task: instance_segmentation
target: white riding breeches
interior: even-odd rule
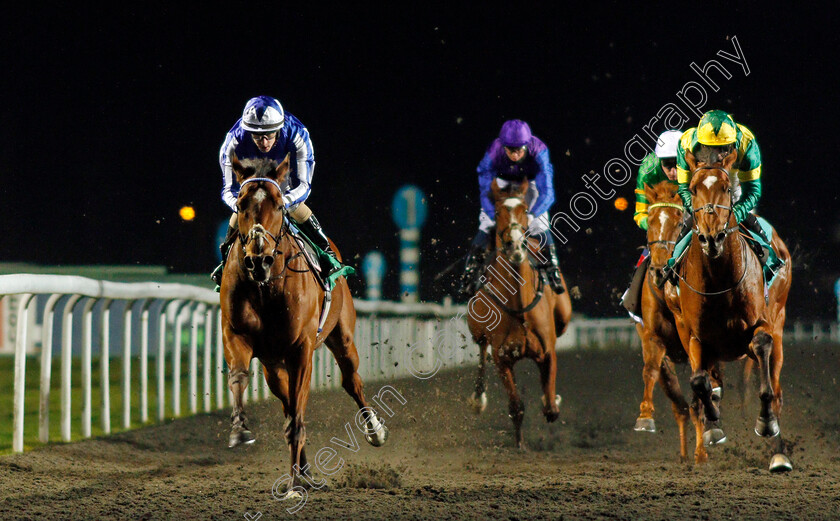
[[[529,213],[529,236],[533,237],[548,231],[550,227],[549,217],[548,212],[544,212],[542,215],[534,216]],[[489,234],[491,229],[495,226],[495,221],[482,209],[479,216],[479,229],[484,232]],[[533,207],[539,195],[535,182],[531,181],[525,196],[525,201],[529,209]],[[496,183],[501,188],[506,188],[511,182],[496,178]]]

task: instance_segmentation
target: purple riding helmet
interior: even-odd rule
[[[499,134],[499,138],[504,147],[518,148],[528,144],[532,137],[531,130],[526,122],[519,120],[509,120],[504,123]]]

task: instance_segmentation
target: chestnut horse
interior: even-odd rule
[[[645,195],[650,204],[648,211],[647,247],[650,253],[650,263],[642,288],[642,324],[636,322],[636,328],[642,343],[644,393],[634,431],[655,432],[653,390],[658,380],[667,397],[671,400],[673,412],[679,429],[680,455],[682,462],[687,459],[688,446],[686,428],[689,418],[689,407],[684,397],[674,370],[674,363],[687,363],[687,357],[679,338],[674,315],[665,302],[663,291],[659,286],[664,276],[663,269],[675,246],[683,213],[683,206],[677,191],[676,185],[668,181],[663,181],[653,186],[645,185]]]
[[[263,365],[266,382],[274,395],[280,399],[286,419],[285,437],[289,447],[292,482],[287,493],[298,494],[292,489],[301,485],[300,473],[308,471],[304,447],[306,434],[304,418],[310,389],[313,352],[323,343],[327,344],[340,369],[343,387],[361,409],[366,426],[366,439],[372,446],[382,446],[389,432],[375,411],[367,407],[362,382],[357,370],[359,360],[354,341],[355,310],[347,282],[342,276],[336,281],[331,297],[331,307],[319,332],[319,320],[325,304],[325,291],[308,267],[300,247],[291,232],[282,197],[289,166],[289,156],[280,164],[268,159],[241,160],[232,157],[232,166],[241,187],[237,202],[239,236],[232,246],[223,276],[220,294],[224,351],[229,370],[228,383],[233,396],[232,427],[229,442],[230,448],[255,439],[246,424],[242,398],[249,381],[249,366],[252,358],[257,357]]]
[[[557,365],[555,345],[557,339],[565,330],[571,318],[571,302],[568,290],[557,296],[542,279],[529,260],[529,248],[534,250],[536,245],[527,238],[528,223],[527,206],[524,199],[529,184],[527,180],[520,184],[511,183],[509,190],[502,191],[494,180],[492,187],[492,198],[495,204],[496,226],[496,248],[495,257],[480,280],[484,284],[470,301],[469,308],[468,325],[474,341],[479,345],[480,355],[475,391],[468,401],[477,413],[483,412],[487,402],[485,376],[486,357],[490,351],[509,399],[509,412],[515,428],[515,443],[518,449],[524,449],[522,430],[524,406],[516,386],[513,365],[523,358],[531,358],[539,366],[542,386],[543,414],[548,422],[554,422],[559,416],[560,395],[555,394]]]
[[[689,152],[686,158],[693,176],[690,185],[695,225],[690,245],[680,266],[678,305],[682,318],[677,324],[680,337],[688,356],[692,372],[691,383],[696,405],[691,411],[697,434],[696,462],[706,461],[707,457],[702,444],[713,445],[725,440],[718,407],[713,399],[709,373],[716,362],[734,360],[748,356],[757,362],[760,381],[759,395],[761,406],[755,429],[759,436],[771,438],[774,453],[770,465],[770,471],[786,471],[793,467],[785,454],[779,424],[782,402],[780,376],[783,360],[783,329],[785,318],[785,305],[791,282],[791,258],[787,247],[774,230],[771,239],[774,250],[785,263],[777,275],[766,298],[761,264],[741,234],[733,210],[733,186],[729,171],[738,155],[734,150],[720,165],[697,164]]]

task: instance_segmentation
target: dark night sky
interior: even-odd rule
[[[523,118],[549,147],[555,167],[556,211],[567,210],[570,197],[585,188],[581,175],[622,154],[624,145],[667,102],[679,103],[675,92],[697,78],[688,64],[704,64],[720,50],[734,52],[729,36],[736,35],[752,73],[747,77],[735,63],[724,62],[732,75],[702,108],[724,108],[755,132],[764,156],[764,194],[759,209],[773,223],[796,256],[789,316],[832,318],[834,311],[831,283],[838,275],[838,211],[835,157],[838,82],[833,61],[839,41],[826,13],[766,13],[697,7],[684,13],[658,6],[644,12],[626,4],[591,5],[575,8],[521,6],[500,11],[428,6],[407,11],[399,8],[230,8],[226,14],[174,9],[7,13],[2,20],[2,100],[0,134],[4,231],[0,259],[49,265],[102,264],[166,265],[174,272],[209,272],[215,266],[215,229],[229,214],[220,197],[219,145],[250,96],[274,95],[310,129],[318,162],[309,203],[348,258],[379,248],[390,261],[385,295],[395,299],[398,237],[390,215],[390,199],[400,184],[416,183],[429,194],[430,217],[423,231],[422,298],[437,301],[446,290],[430,278],[463,253],[477,226],[478,203],[475,167],[504,119]],[[632,209],[620,213],[606,202],[560,252],[567,281],[583,291],[575,309],[591,316],[621,316],[615,301],[627,282],[644,236],[632,221]],[[182,223],[176,211],[189,202],[198,212],[194,223]],[[618,190],[632,204],[634,179]],[[351,284],[360,296],[364,285],[357,279]]]

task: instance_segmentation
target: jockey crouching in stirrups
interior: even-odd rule
[[[686,130],[678,143],[677,170],[679,187],[678,191],[687,213],[678,240],[678,244],[694,226],[694,215],[689,187],[693,172],[688,171],[689,166],[685,158],[687,153],[691,152],[699,163],[710,165],[720,165],[733,150],[737,151],[737,156],[729,176],[733,184],[732,209],[737,222],[756,234],[769,246],[770,242],[752,211],[757,205],[762,194],[761,171],[761,153],[757,142],[752,132],[746,127],[740,124],[736,124],[732,116],[724,111],[712,110],[702,116],[697,127]],[[768,260],[768,253],[759,248],[754,248],[763,268]],[[676,283],[675,267],[665,268],[666,275],[665,279]]]
[[[342,268],[336,257],[322,228],[305,201],[309,195],[315,162],[313,149],[308,130],[296,117],[284,111],[277,99],[266,96],[258,96],[248,101],[240,118],[228,132],[220,151],[220,164],[223,175],[222,199],[233,211],[225,239],[221,246],[222,262],[211,275],[218,287],[221,283],[223,269],[230,247],[239,233],[237,228],[236,203],[240,187],[232,170],[231,159],[234,155],[239,159],[269,158],[281,163],[288,154],[290,158],[290,170],[284,187],[284,202],[287,212],[299,230],[313,243],[331,258],[330,266],[322,266],[324,277]]]
[[[634,220],[642,230],[648,231],[648,209],[650,205],[645,193],[645,185],[654,186],[664,181],[670,182],[677,186],[677,160],[678,142],[683,133],[679,130],[668,130],[659,135],[654,151],[646,156],[639,167],[635,192],[635,205]],[[630,286],[622,297],[621,303],[630,314],[633,319],[641,323],[641,302],[642,286],[649,263],[649,252],[646,247],[637,265]]]
[[[490,243],[490,234],[495,225],[495,208],[490,196],[492,183],[495,179],[499,187],[504,188],[511,183],[520,183],[526,178],[530,183],[525,202],[529,208],[529,218],[530,224],[527,235],[539,239],[542,246],[541,256],[544,261],[537,267],[557,295],[564,291],[559,269],[555,244],[549,229],[550,222],[548,211],[555,199],[553,183],[553,167],[550,161],[548,148],[540,139],[532,135],[528,124],[519,120],[510,120],[503,124],[499,136],[491,144],[477,168],[479,180],[481,211],[479,218],[479,230],[472,243],[467,258],[461,288],[463,295],[470,296],[475,292],[487,248]]]

